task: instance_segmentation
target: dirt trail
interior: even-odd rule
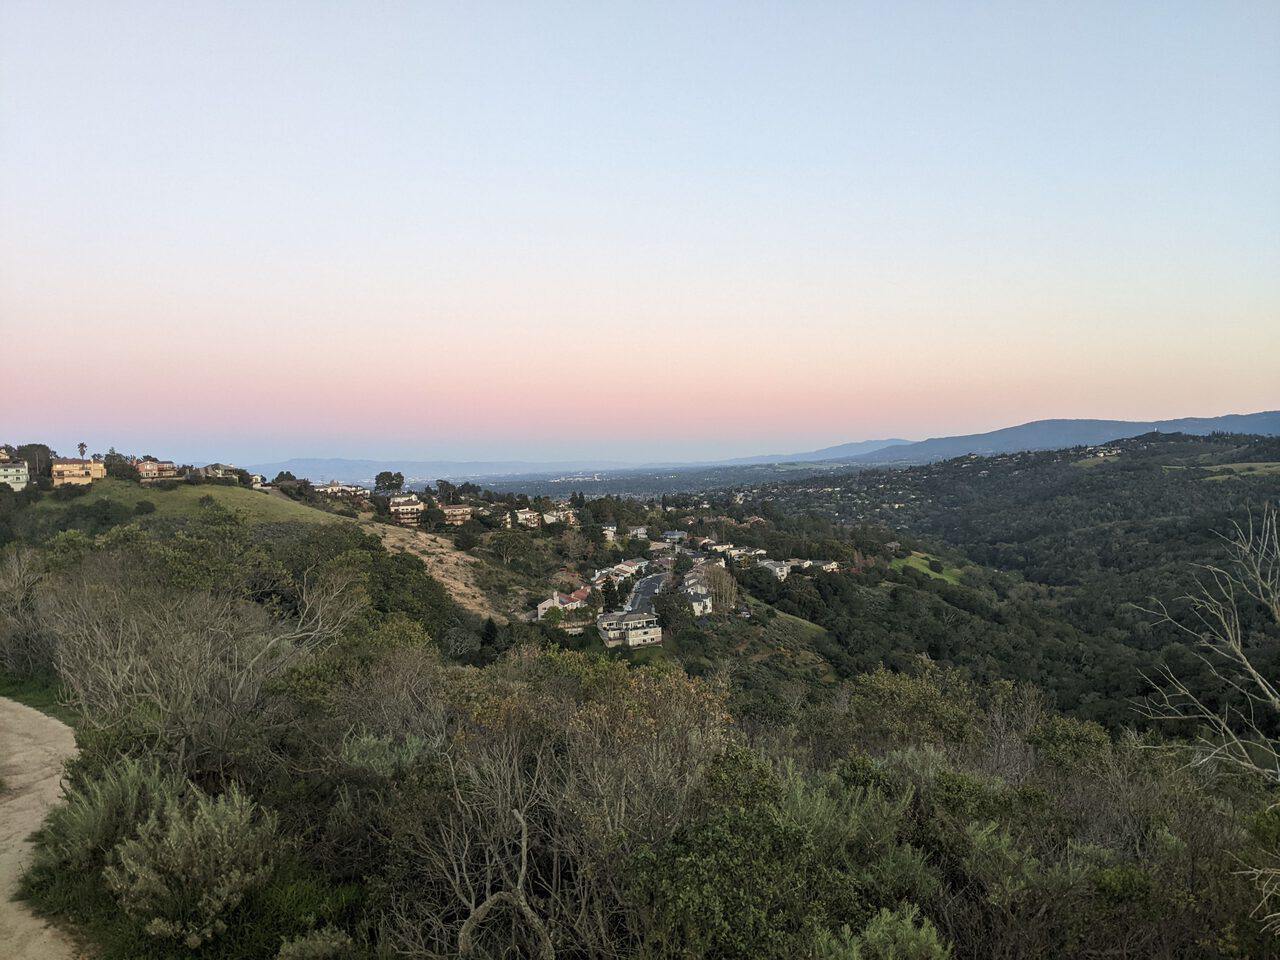
[[[27,906],[12,899],[31,853],[30,834],[40,826],[49,808],[57,801],[64,762],[75,752],[72,729],[45,714],[5,698],[0,698],[0,827],[0,951],[7,960],[72,960],[86,956],[69,937],[32,913]]]

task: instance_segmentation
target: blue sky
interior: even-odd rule
[[[729,456],[882,436],[969,432],[1045,416],[1166,417],[1280,407],[1280,8],[1274,3],[179,4],[8,2],[0,12],[0,315],[22,400],[0,408],[0,437],[139,446],[233,460],[309,454],[498,458]],[[51,368],[73,375],[71,392],[40,396]]]

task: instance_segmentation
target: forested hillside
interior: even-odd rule
[[[778,584],[754,575],[751,588],[782,608],[830,627],[853,669],[919,652],[982,676],[1031,681],[1053,695],[1059,708],[1115,726],[1134,722],[1133,700],[1151,689],[1149,678],[1165,667],[1214,685],[1184,637],[1146,612],[1154,600],[1173,601],[1195,586],[1198,566],[1223,562],[1227,535],[1280,497],[1280,439],[1255,437],[1151,435],[1094,448],[954,460],[922,467],[875,471],[758,488],[752,494],[776,508],[775,528],[814,538],[820,531],[859,530],[868,545],[896,538],[903,553],[915,548],[945,555],[956,571],[950,582],[927,572],[869,566],[861,575],[820,577]],[[1269,670],[1280,665],[1274,643],[1260,653]],[[1259,620],[1253,625],[1271,639],[1280,639],[1273,627]]]

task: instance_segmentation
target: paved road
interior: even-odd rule
[[[654,598],[667,578],[668,574],[664,572],[647,576],[637,582],[629,598],[626,610],[654,613]]]

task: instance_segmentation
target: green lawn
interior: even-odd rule
[[[790,639],[811,642],[825,635],[827,631],[821,626],[810,621],[778,610],[752,597],[748,597],[748,606],[751,611],[754,622],[765,625],[765,640]],[[767,610],[773,610],[774,617],[766,617]]]
[[[958,585],[960,581],[961,572],[960,568],[944,565],[941,574],[929,569],[929,561],[935,558],[930,555],[914,551],[908,558],[896,558],[890,562],[891,569],[900,570],[906,567],[911,567],[931,577],[942,579],[950,583]]]
[[[33,508],[38,511],[55,512],[73,504],[88,506],[98,500],[113,500],[131,507],[144,500],[152,502],[157,507],[154,516],[175,517],[190,515],[197,511],[201,498],[209,496],[228,509],[244,515],[250,522],[265,523],[286,521],[319,522],[336,519],[334,515],[296,502],[274,493],[214,484],[190,485],[181,482],[176,489],[168,490],[121,480],[107,478],[94,483],[89,493],[71,500],[59,500],[51,495],[44,496]]]
[[[1280,475],[1280,462],[1248,462],[1214,466],[1210,468],[1215,471],[1214,475],[1204,479],[1217,481],[1239,476],[1245,478]]]

